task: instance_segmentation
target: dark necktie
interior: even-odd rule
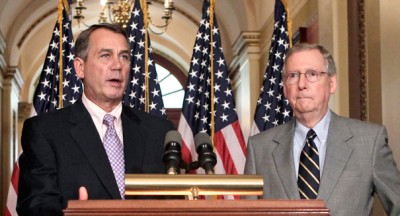
[[[114,121],[115,117],[111,115],[105,114],[103,122],[107,127],[106,133],[104,138],[103,143],[105,149],[115,177],[119,190],[122,200],[125,196],[125,164],[124,159],[123,146],[120,140],[117,135],[114,125]]]
[[[320,178],[319,157],[318,150],[313,140],[316,136],[315,132],[311,129],[307,134],[306,138],[306,142],[304,147],[301,153],[300,160],[299,168],[298,183],[299,191],[301,199],[316,199],[318,193]]]

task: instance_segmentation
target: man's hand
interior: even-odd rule
[[[87,191],[85,187],[81,186],[79,189],[79,200],[88,200],[88,195]]]

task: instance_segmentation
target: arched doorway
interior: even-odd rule
[[[183,71],[176,65],[161,55],[157,54],[154,55],[156,64],[158,78],[163,98],[164,106],[165,106],[168,119],[172,121],[177,128],[179,121],[183,100],[184,94],[187,78],[184,71]]]

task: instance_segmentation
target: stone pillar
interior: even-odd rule
[[[2,84],[2,94],[1,107],[2,119],[1,144],[2,142],[1,151],[1,165],[2,169],[1,174],[2,182],[1,187],[2,201],[2,205],[3,209],[4,209],[8,191],[10,180],[11,175],[13,168],[14,163],[18,156],[20,147],[19,146],[18,119],[18,109],[19,95],[23,82],[21,75],[17,67],[9,67],[3,75],[4,77]]]
[[[236,41],[233,46],[234,54],[235,56],[230,66],[231,70],[231,79],[233,80],[232,85],[235,94],[236,106],[244,137],[246,142],[250,132],[253,121],[256,104],[260,91],[260,86],[262,82],[260,64],[260,32],[242,32]]]
[[[3,125],[4,127],[3,119],[1,114],[3,109],[3,85],[4,75],[6,72],[7,65],[4,57],[4,53],[6,46],[6,44],[0,31],[0,141],[2,142],[3,138]],[[0,167],[2,168],[0,172],[0,209],[1,213],[0,214],[4,211],[5,201],[4,196],[5,198],[6,191],[4,191],[5,185],[9,185],[2,180],[6,178],[3,172],[5,165],[3,161],[3,155],[5,143],[1,143],[0,144]]]

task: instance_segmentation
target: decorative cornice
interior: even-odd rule
[[[4,76],[4,79],[16,84],[14,87],[16,87],[16,90],[20,91],[22,87],[24,82],[20,72],[18,68],[19,67],[9,67],[6,72]]]
[[[236,69],[240,64],[239,60],[244,50],[250,47],[255,47],[259,48],[260,44],[260,33],[258,32],[254,32],[250,31],[248,32],[242,32],[238,37],[234,43],[232,47],[233,47],[234,56],[229,67],[230,71],[237,71]]]
[[[236,89],[238,85],[239,87],[241,80],[240,67],[241,63],[240,60],[242,56],[242,55],[255,54],[259,55],[260,49],[260,33],[258,32],[252,31],[249,31],[245,32],[241,32],[241,33],[238,37],[234,43],[232,47],[233,47],[234,56],[229,66],[230,76],[232,83],[233,88]]]
[[[4,55],[4,51],[6,47],[6,43],[3,36],[1,30],[0,32],[0,55]]]
[[[243,50],[244,49],[250,46],[259,46],[260,44],[260,32],[248,31],[246,32],[241,32],[241,33],[236,40],[233,45],[233,49],[234,53],[235,56],[240,54]]]
[[[5,69],[7,66],[4,56],[4,52],[6,48],[6,43],[2,34],[0,30],[0,74],[1,78],[2,79],[4,72],[5,74]],[[2,81],[1,79],[0,82],[1,81],[0,84],[1,86]]]

